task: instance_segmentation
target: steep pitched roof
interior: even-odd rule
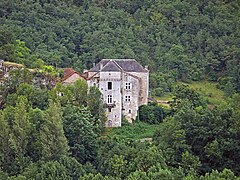
[[[100,70],[103,71],[116,71],[114,72],[118,71],[122,71],[121,70],[115,62],[111,61],[110,61]]]
[[[100,67],[102,67],[101,72],[102,70],[106,71],[108,70],[111,71],[119,71],[119,69],[121,69],[126,72],[147,72],[149,71],[145,69],[134,59],[102,59],[96,66],[89,70],[91,72],[96,72],[100,71]],[[112,62],[111,65],[108,63]],[[106,70],[105,68],[106,65]],[[115,66],[114,64],[115,62]],[[114,69],[111,69],[112,68]]]
[[[76,73],[77,74],[82,77],[78,72],[71,68],[65,68],[63,69],[64,73],[64,78],[63,76],[62,81],[64,81],[74,74]]]

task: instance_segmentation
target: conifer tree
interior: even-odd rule
[[[66,154],[68,150],[67,140],[64,134],[63,128],[62,115],[61,108],[59,103],[54,103],[51,99],[49,103],[49,107],[46,111],[46,122],[40,134],[40,140],[42,144],[42,158],[45,159],[56,159],[60,156]]]
[[[96,121],[95,124],[99,126],[99,130],[103,131],[104,129],[103,127],[107,119],[104,108],[102,95],[98,88],[96,87],[91,87],[87,96],[87,103],[90,111],[93,116],[94,116]],[[98,121],[99,120],[101,121],[100,125]]]
[[[28,142],[28,140],[30,132],[30,123],[28,119],[27,110],[27,106],[28,102],[26,98],[27,97],[19,96],[17,105],[15,109],[15,118],[13,123],[12,138],[12,145],[14,148],[16,155],[20,158],[21,158],[25,155]]]
[[[0,114],[0,166],[5,170],[10,162],[10,151],[11,153],[10,146],[9,137],[10,129],[6,120],[4,117],[3,111],[1,111]]]

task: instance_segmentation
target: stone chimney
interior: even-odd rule
[[[93,66],[94,68],[96,65],[94,61]]]
[[[100,62],[100,70],[102,70],[103,66],[102,62],[101,64]]]
[[[148,66],[146,64],[145,69],[148,70]]]

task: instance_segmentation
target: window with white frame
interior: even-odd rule
[[[131,88],[131,83],[130,82],[126,82],[125,86],[126,90],[130,90]]]
[[[126,102],[130,102],[131,99],[130,96],[125,96],[125,100]]]
[[[112,104],[112,95],[108,95],[107,98],[107,102],[108,104]]]

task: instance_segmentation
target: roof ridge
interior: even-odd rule
[[[115,66],[115,70],[118,69],[116,70],[122,71],[121,66],[120,68],[118,64],[117,66],[117,63],[115,61],[111,60],[107,62],[104,66],[104,67],[101,68],[101,64],[100,63],[100,67],[99,71],[106,71],[107,68],[111,68],[109,69],[113,70]],[[114,67],[111,67],[112,66]]]
[[[61,81],[64,81],[74,74],[76,73],[77,74],[81,77],[85,79],[81,74],[72,68],[63,68],[63,71],[65,69],[66,70],[67,69],[72,71],[68,72],[64,72],[68,74],[65,74],[65,75],[62,79]]]
[[[122,67],[114,60],[113,61],[118,67],[120,69],[123,71],[124,71]]]
[[[120,59],[103,59],[101,60],[108,61],[121,61],[119,60],[124,61],[130,61],[128,60],[137,61],[134,59],[126,59],[122,58],[124,59],[118,58]]]
[[[125,72],[147,72],[147,70],[135,59],[102,59],[98,64],[89,70],[91,72],[101,71],[102,69],[106,70],[108,69],[104,69],[104,67],[108,66],[109,62],[115,62],[114,63],[115,65],[113,66],[117,66],[115,70],[118,69]],[[109,63],[111,64],[113,63]]]

